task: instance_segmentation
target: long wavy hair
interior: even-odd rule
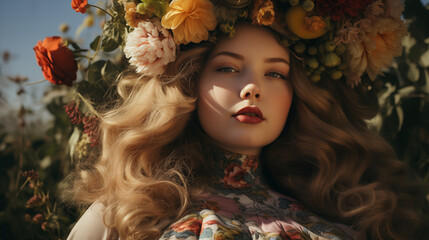
[[[195,105],[197,98],[197,83],[205,62],[214,46],[208,43],[181,52],[176,61],[167,66],[166,75],[151,78],[129,73],[122,76],[118,84],[118,91],[121,99],[116,106],[101,115],[100,126],[102,147],[99,158],[94,162],[78,165],[75,172],[67,179],[72,188],[65,195],[68,200],[78,204],[102,203],[105,207],[104,221],[107,226],[117,232],[121,239],[157,239],[168,225],[185,214],[192,201],[192,197],[200,192],[207,175],[207,154],[211,145],[209,137],[202,131],[195,113]],[[294,97],[288,120],[283,132],[277,140],[264,148],[260,157],[265,178],[277,191],[297,198],[309,209],[331,220],[348,224],[358,232],[358,239],[418,239],[427,236],[422,223],[427,204],[424,199],[424,189],[410,178],[406,166],[397,160],[391,147],[377,135],[369,130],[364,120],[373,117],[376,111],[367,103],[365,95],[339,81],[323,81],[316,85],[305,76],[301,61],[291,57],[290,79],[294,90]]]

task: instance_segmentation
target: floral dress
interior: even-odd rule
[[[214,171],[218,180],[213,187],[215,194],[208,194],[198,199],[196,210],[171,225],[162,235],[161,240],[167,240],[184,239],[188,240],[197,239],[251,239],[255,240],[300,239],[354,239],[354,233],[348,226],[329,222],[307,210],[295,200],[270,190],[260,177],[261,173],[256,156],[243,155],[229,152],[220,151],[215,154],[214,159],[218,168]]]

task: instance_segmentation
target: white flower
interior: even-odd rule
[[[173,38],[168,30],[162,27],[159,21],[150,22],[148,21],[140,21],[136,29],[128,35],[124,51],[126,57],[130,59],[130,64],[137,67],[137,72],[150,76],[156,76],[162,74],[164,71],[164,66],[170,62],[175,61],[176,51],[176,47]]]

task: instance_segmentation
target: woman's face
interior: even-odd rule
[[[236,30],[236,35],[231,39],[224,39],[219,42],[210,56],[199,81],[197,110],[200,123],[205,132],[221,147],[227,150],[239,153],[257,155],[263,147],[274,141],[280,134],[284,127],[292,101],[293,92],[291,83],[288,79],[290,68],[288,51],[278,43],[272,33],[265,29],[250,25],[239,25]]]

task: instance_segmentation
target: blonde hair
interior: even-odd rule
[[[88,166],[79,166],[74,175],[70,176],[69,181],[73,188],[68,198],[83,204],[88,204],[98,201],[106,205],[105,224],[116,231],[122,239],[155,239],[173,221],[186,213],[193,195],[199,190],[195,180],[202,177],[207,170],[204,157],[210,143],[200,127],[195,115],[196,85],[204,63],[213,46],[209,43],[183,52],[174,63],[168,65],[166,75],[154,78],[139,77],[134,74],[125,75],[118,84],[118,91],[122,99],[118,105],[101,116],[102,148],[98,161]],[[407,204],[406,200],[411,200],[418,208],[423,206],[420,189],[414,182],[408,182],[404,165],[395,159],[394,151],[379,137],[367,129],[364,119],[373,116],[375,112],[363,104],[363,99],[354,91],[340,82],[325,82],[316,86],[303,73],[301,63],[292,57],[290,78],[294,87],[294,100],[287,124],[282,134],[275,142],[264,148],[261,158],[263,169],[270,184],[280,192],[297,198],[308,208],[332,220],[349,224],[359,232],[359,239],[402,239],[411,236],[415,238],[420,230],[421,216]],[[403,219],[413,223],[416,229],[402,229],[397,223]]]

